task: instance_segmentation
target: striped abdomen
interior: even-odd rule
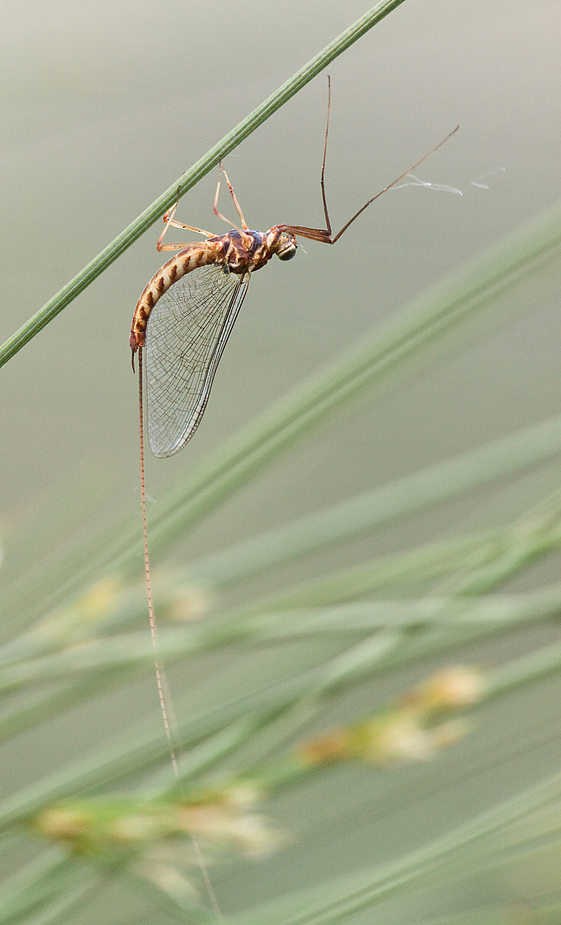
[[[130,346],[134,352],[145,345],[147,323],[151,311],[158,300],[171,286],[188,273],[203,266],[223,264],[226,271],[242,275],[261,268],[276,254],[283,260],[289,259],[294,255],[297,246],[293,236],[285,232],[282,226],[275,226],[265,233],[254,231],[233,231],[220,236],[216,236],[200,243],[191,244],[168,261],[154,276],[142,292],[134,313],[130,338]]]
[[[167,263],[162,266],[146,286],[139,299],[133,317],[130,338],[130,345],[133,351],[145,346],[146,328],[150,312],[158,300],[171,286],[188,273],[202,266],[224,262],[226,256],[227,248],[222,239],[214,240],[210,239],[203,242],[190,245],[170,259]]]

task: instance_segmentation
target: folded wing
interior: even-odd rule
[[[146,332],[145,363],[148,437],[151,450],[156,457],[168,457],[179,451],[193,435],[204,413],[217,367],[249,286],[250,274],[240,275],[228,272],[223,265],[213,265],[200,268],[184,276],[159,298],[151,311]]]

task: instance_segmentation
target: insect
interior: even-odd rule
[[[320,229],[297,225],[278,224],[263,233],[249,229],[227,174],[221,163],[213,210],[215,215],[229,224],[232,230],[218,236],[175,220],[177,204],[163,216],[164,228],[157,242],[157,251],[178,251],[153,277],[142,292],[134,313],[130,337],[133,363],[138,355],[141,497],[146,585],[152,642],[155,650],[155,672],[162,719],[168,741],[171,763],[178,782],[180,778],[168,710],[164,670],[158,656],[155,615],[152,597],[147,525],[144,456],[144,396],[147,404],[147,430],[150,447],[155,457],[168,457],[178,452],[191,438],[199,425],[207,405],[216,370],[248,290],[252,273],[262,268],[275,256],[284,261],[292,259],[298,247],[296,237],[334,244],[369,205],[407,175],[407,171],[365,203],[335,235],[332,231],[325,191],[325,169],[329,126],[330,92],[320,182],[326,228]],[[222,177],[226,183],[239,218],[240,227],[233,225],[217,210]],[[196,243],[165,244],[163,238],[170,226],[203,235],[206,240]],[[219,919],[220,913],[196,837],[191,838],[211,903]],[[411,172],[435,151],[457,130],[457,126],[446,138],[412,167]]]
[[[221,163],[213,210],[215,215],[232,226],[232,230],[218,236],[175,220],[176,205],[163,216],[165,227],[156,245],[159,251],[180,250],[153,277],[142,292],[134,313],[130,337],[133,359],[138,352],[140,409],[142,417],[143,379],[145,374],[148,440],[155,457],[168,457],[178,452],[190,440],[202,419],[219,362],[248,290],[252,273],[262,268],[274,255],[284,261],[294,258],[297,249],[296,236],[333,245],[368,206],[429,157],[457,131],[458,126],[441,142],[407,171],[366,202],[336,234],[332,233],[325,191],[325,173],[330,107],[329,102],[320,182],[326,228],[320,229],[297,225],[277,224],[264,233],[249,229],[227,174]],[[240,227],[234,226],[217,210],[222,175],[226,183],[240,220]],[[207,240],[197,243],[167,244],[162,241],[170,226],[202,234]]]

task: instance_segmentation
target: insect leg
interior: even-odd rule
[[[229,226],[237,229],[246,231],[249,230],[244,218],[241,208],[227,174],[221,162],[219,168],[219,176],[215,198],[213,207],[213,211],[215,215],[225,221]],[[221,174],[223,174],[233,201],[239,216],[241,223],[241,229],[229,221],[223,214],[219,212],[217,207],[221,182]]]
[[[179,196],[174,206],[165,213],[163,217],[163,221],[165,226],[157,242],[156,247],[158,251],[168,251],[177,250],[185,248],[186,243],[163,244],[163,239],[169,227],[172,226],[184,230],[189,230],[207,237],[213,237],[213,233],[210,233],[205,230],[179,222],[173,218],[178,206],[179,200]]]

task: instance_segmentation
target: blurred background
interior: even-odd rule
[[[329,67],[333,89],[326,186],[335,231],[368,199],[419,159],[459,123],[460,132],[414,173],[423,181],[451,186],[462,194],[409,185],[381,196],[333,248],[307,241],[289,265],[274,261],[256,276],[223,358],[203,423],[188,448],[170,460],[147,459],[148,493],[154,503],[229,435],[392,313],[559,198],[561,183],[559,8],[552,0],[473,0],[467,5],[438,0],[408,0]],[[2,235],[0,341],[4,341],[194,162],[320,49],[369,8],[367,2],[326,0],[272,4],[140,0],[78,4],[65,0],[4,0],[0,63],[3,129],[0,141]],[[372,406],[365,401],[330,429],[283,457],[182,540],[176,551],[176,564],[205,554],[559,413],[561,394],[559,303],[546,290],[524,305],[432,366],[399,383]],[[139,520],[137,382],[131,371],[128,341],[132,313],[142,288],[163,261],[155,249],[158,224],[0,371],[0,531],[7,546],[37,508],[67,503],[69,523],[93,511],[99,524],[117,513]],[[263,230],[282,222],[314,226],[323,224],[319,182],[328,88],[322,74],[229,156],[225,164],[250,227]],[[558,483],[556,467],[544,466],[526,476],[352,541],[346,547],[253,581],[254,591],[418,543],[517,516],[522,492],[526,506]],[[269,897],[286,877],[275,860],[268,868],[230,876],[224,889],[234,907]],[[211,214],[217,175],[213,172],[180,202],[177,219],[222,234],[227,228]],[[73,754],[122,719],[97,713],[75,729],[60,721],[61,754]],[[290,884],[301,887],[330,870],[325,828],[311,854],[293,855]],[[448,791],[445,828],[464,817],[462,799],[475,812],[486,780],[467,790],[456,768],[456,788]],[[416,835],[398,830],[391,814],[372,856],[414,845]],[[33,750],[42,740],[31,739],[7,760],[9,775],[35,773]],[[370,856],[371,834],[362,843],[349,833],[350,845],[337,844],[349,867]],[[518,735],[516,709],[493,718],[506,737]],[[301,821],[306,793],[285,807],[287,829]],[[125,721],[138,715],[137,694],[118,706]],[[423,818],[433,820],[441,807],[438,791],[424,807]],[[341,797],[332,780],[317,799],[327,805]],[[526,588],[556,570],[538,565]],[[542,766],[556,766],[555,749],[548,743]],[[371,787],[367,775],[353,789],[353,798]],[[500,656],[500,646],[478,654],[491,660]],[[525,776],[515,761],[512,787]],[[48,545],[68,542],[54,531]],[[221,210],[233,216],[232,204],[223,198]],[[489,794],[500,785],[500,774],[489,783]]]

